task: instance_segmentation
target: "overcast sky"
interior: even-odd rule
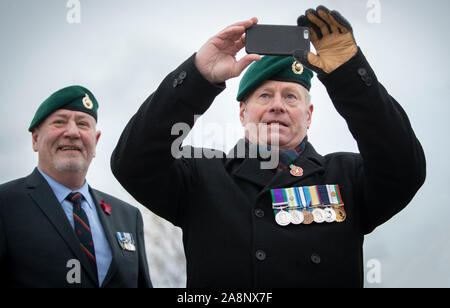
[[[382,83],[404,108],[426,153],[428,167],[427,181],[410,205],[398,215],[365,238],[365,262],[375,258],[381,265],[381,284],[371,284],[366,281],[366,287],[450,287],[450,195],[449,184],[450,114],[449,91],[450,87],[448,51],[450,47],[448,38],[450,1],[392,0],[371,1],[365,0],[280,1],[250,0],[206,1],[80,0],[81,23],[70,24],[67,20],[67,0],[0,0],[0,66],[1,70],[0,139],[0,183],[28,175],[36,165],[37,155],[31,149],[31,137],[27,129],[38,105],[55,91],[68,85],[81,84],[93,92],[100,104],[98,126],[102,133],[95,159],[88,174],[88,181],[92,186],[137,205],[114,178],[109,168],[109,158],[125,125],[141,104],[156,88],[166,75],[199,49],[206,40],[230,24],[256,16],[262,24],[295,24],[297,17],[307,9],[321,4],[339,11],[352,23],[357,41]],[[228,151],[243,133],[239,127],[238,104],[235,100],[239,78],[227,83],[227,89],[221,94],[193,132],[191,143],[201,146],[211,146]],[[341,151],[359,151],[344,121],[334,109],[322,84],[314,77],[311,93],[315,107],[309,139],[320,154]],[[219,125],[229,132],[223,138],[210,132],[207,125]],[[379,11],[373,11],[371,3],[380,3]]]

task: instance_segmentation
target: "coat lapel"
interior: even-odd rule
[[[302,177],[296,177],[290,174],[290,170],[286,170],[282,172],[275,173],[275,170],[263,169],[261,167],[261,162],[257,159],[241,158],[242,161],[238,167],[231,171],[231,174],[242,180],[249,182],[258,186],[261,188],[259,195],[260,196],[272,189],[298,186],[302,186],[302,182],[308,179],[318,173],[324,172],[325,159],[315,151],[314,147],[308,142],[304,152],[293,162],[294,165],[302,168],[304,172]],[[229,158],[227,161],[227,167],[232,166],[236,159]],[[231,151],[229,155],[236,155],[237,147],[244,145],[238,143],[235,148]]]
[[[262,169],[260,160],[256,158],[249,158],[249,148],[247,144],[244,139],[240,139],[236,145],[230,152],[227,157],[226,167],[232,175],[239,179],[249,182],[258,186],[262,188],[266,186],[274,176],[274,171],[270,169]]]
[[[281,172],[278,172],[263,190],[261,194],[265,193],[271,190],[276,188],[297,187],[303,186],[302,182],[309,179],[310,177],[314,175],[325,171],[324,167],[325,161],[323,157],[318,154],[309,142],[306,147],[304,152],[293,162],[293,165],[303,168],[303,175],[300,177],[296,177],[291,174],[289,169]]]
[[[100,192],[90,187],[89,189],[94,201],[99,218],[104,230],[104,233],[110,246],[111,250],[112,257],[110,266],[101,287],[106,286],[111,280],[114,276],[117,271],[117,263],[119,250],[116,241],[114,230],[112,215],[114,215],[114,209],[111,210],[111,214],[107,214],[101,206],[99,202],[103,201],[107,204],[110,204],[103,196]]]
[[[257,159],[252,159],[246,158],[240,165],[237,169],[232,172],[232,175],[236,176],[236,177],[241,179],[252,183],[258,185],[256,186],[265,187],[269,183],[274,176],[274,171],[267,169],[261,169],[261,162]]]
[[[32,199],[41,209],[53,225],[75,255],[85,269],[91,279],[97,283],[98,279],[91,270],[91,266],[89,265],[89,261],[81,249],[80,243],[71,226],[64,211],[55,196],[51,188],[36,168],[31,175],[27,177],[26,181],[28,189],[28,193]]]

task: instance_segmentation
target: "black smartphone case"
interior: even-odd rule
[[[246,52],[249,54],[270,55],[279,56],[292,56],[295,50],[310,51],[310,40],[309,29],[305,27],[293,26],[265,25],[254,25],[246,30]]]

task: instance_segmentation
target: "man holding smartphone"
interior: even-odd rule
[[[405,112],[380,84],[354,39],[351,25],[338,13],[321,6],[314,10],[309,10],[298,19],[298,25],[309,28],[312,42],[318,54],[296,50],[294,57],[264,57],[251,53],[238,61],[234,57],[245,45],[245,31],[257,22],[256,18],[233,24],[212,38],[195,54],[168,76],[128,123],[113,154],[111,162],[113,172],[120,182],[136,199],[155,213],[182,228],[187,264],[187,287],[363,287],[363,237],[402,210],[412,199],[425,180],[425,158],[421,145],[415,136]],[[223,90],[228,79],[238,76],[253,62],[241,80],[237,99],[240,103],[240,118],[245,130],[245,138],[239,142],[227,158],[176,158],[171,152],[171,144],[178,137],[171,134],[173,125],[182,122],[193,126],[194,115],[203,114]],[[339,114],[344,117],[360,149],[360,154],[336,153],[321,156],[307,140],[307,132],[312,122],[313,107],[308,96],[313,73],[301,63],[317,72]],[[279,147],[279,164],[271,169],[261,168],[262,157],[236,156],[240,148],[261,150],[268,147],[273,150]]]

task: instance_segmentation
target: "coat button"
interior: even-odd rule
[[[173,88],[176,88],[178,85],[178,79],[175,79],[173,82]]]
[[[265,214],[263,210],[258,208],[259,209],[255,209],[255,216],[258,218],[263,218]]]
[[[321,258],[319,254],[315,253],[314,252],[311,256],[311,261],[315,264],[320,264],[321,262]]]
[[[256,253],[256,258],[260,261],[264,261],[266,258],[266,253],[264,251],[260,250],[259,249]]]
[[[179,77],[179,79],[183,80],[187,77],[187,73],[185,71],[181,71],[183,72],[180,72]]]
[[[358,74],[361,76],[365,76],[367,74],[367,70],[364,68],[359,68],[358,70]]]

